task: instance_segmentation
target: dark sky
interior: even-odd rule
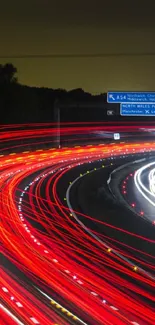
[[[0,56],[10,56],[8,59],[1,58],[0,62],[4,63],[9,61],[14,63],[17,67],[20,82],[29,85],[71,89],[72,88],[81,87],[94,93],[99,92],[103,92],[109,89],[124,90],[155,90],[155,48],[155,17],[154,19],[155,5],[154,0],[144,2],[136,0],[135,1],[117,0],[100,1],[86,0],[81,1],[61,0],[54,1],[50,0],[5,0],[0,5]],[[59,54],[89,54],[90,57],[58,58],[11,58],[11,56],[32,55],[51,55]],[[91,57],[94,54],[102,53],[106,56],[100,57]]]

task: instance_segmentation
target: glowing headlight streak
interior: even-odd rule
[[[151,199],[147,194],[148,194],[153,197],[155,198],[155,194],[146,187],[143,183],[141,177],[142,173],[154,165],[155,165],[155,162],[152,162],[150,163],[146,165],[145,165],[136,171],[134,177],[134,182],[136,187],[141,194],[151,205],[155,206],[155,202],[152,200]],[[151,177],[152,173],[149,177],[149,179],[150,185],[148,186],[153,186],[151,185],[152,183],[152,175]]]
[[[150,190],[154,197],[155,197],[155,168],[153,169],[149,172],[148,178],[149,180],[149,184]]]
[[[1,299],[6,302],[6,304],[10,306],[11,314],[7,307],[6,311],[8,315],[20,325],[25,324],[31,325],[36,324],[40,325],[45,324],[49,325],[54,324],[54,320],[60,323],[61,317],[53,310],[48,310],[46,306],[41,303],[41,301],[36,298],[32,293],[28,291],[27,284],[26,288],[22,288],[20,282],[16,276],[16,282],[13,276],[12,279],[11,274],[7,274],[3,269],[1,272],[1,276],[3,276],[3,279],[0,279],[0,285]],[[2,291],[3,289],[3,294],[1,291],[1,284],[3,284]],[[19,314],[19,320],[15,315]],[[67,325],[65,321],[63,325]],[[9,322],[5,324],[10,324],[10,322]],[[44,313],[41,312],[44,310]]]
[[[76,221],[80,224],[82,228],[84,228],[87,233],[88,233],[100,243],[100,244],[106,248],[109,253],[112,251],[115,255],[119,257],[126,262],[132,266],[134,270],[137,270],[138,268],[139,267],[135,266],[133,262],[132,262],[123,255],[121,257],[121,255],[117,250],[109,248],[107,244],[103,241],[87,227],[85,226],[83,222],[81,222],[77,215],[74,211],[71,205],[70,200],[70,193],[72,186],[74,186],[77,181],[78,181],[81,176],[77,178],[76,178],[69,186],[66,193],[67,203],[68,206],[71,213],[74,217]],[[144,270],[145,269],[139,268],[140,271],[145,275],[149,277],[154,280],[155,280],[154,276],[153,276]],[[86,173],[81,177],[84,177],[88,174]],[[132,207],[135,207],[135,203],[134,204],[133,202]],[[91,173],[95,171],[93,170],[92,170]]]
[[[11,311],[8,310],[10,309],[8,309],[3,305],[0,303],[0,309],[6,313],[9,317],[15,321],[15,323],[17,323],[19,325],[26,325],[18,319]]]

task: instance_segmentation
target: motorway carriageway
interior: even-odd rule
[[[90,169],[85,172],[89,174],[96,161],[104,169],[109,157],[109,165],[113,166],[112,160],[119,156],[134,155],[138,153],[143,154],[154,151],[155,143],[119,143],[57,149],[51,148],[47,150],[40,149],[31,152],[25,151],[21,153],[12,152],[7,155],[1,155],[0,160],[0,203],[1,229],[0,238],[3,256],[28,278],[29,284],[6,268],[8,264],[3,265],[0,272],[2,320],[4,324],[55,324],[102,324],[109,325],[126,324],[153,325],[155,317],[153,305],[155,297],[149,288],[154,288],[154,280],[137,269],[138,257],[134,265],[130,263],[131,252],[126,261],[119,256],[113,253],[118,248],[112,240],[112,245],[102,246],[95,238],[76,222],[73,214],[67,205],[66,190],[65,186],[60,188],[60,183],[65,174],[72,170],[72,176],[67,185],[69,187],[74,180],[74,173],[75,169],[89,164]],[[155,240],[145,236],[141,236],[141,240],[154,244]],[[137,233],[130,233],[131,238],[137,238]],[[125,233],[125,229],[119,229],[120,235]],[[121,254],[126,254],[126,250],[122,247]],[[40,223],[40,228],[35,225]],[[88,215],[86,219],[92,218]],[[110,236],[107,241],[110,243]],[[149,299],[152,305],[148,304]]]

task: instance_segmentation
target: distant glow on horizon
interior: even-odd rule
[[[41,1],[33,0],[36,4],[32,9],[32,1],[28,0],[24,3],[19,0],[15,1],[17,5],[11,0],[1,3],[0,19],[3,27],[0,31],[1,46],[0,51],[0,63],[12,62],[17,67],[19,80],[21,84],[40,87],[59,88],[68,89],[81,88],[92,93],[101,93],[111,90],[145,90],[150,91],[155,89],[155,80],[153,71],[155,71],[155,43],[151,41],[155,38],[154,20],[153,11],[149,6],[148,16],[146,11],[146,7],[141,3],[140,8],[133,7],[128,3],[124,2],[120,5],[115,1],[101,3],[99,7],[93,3],[83,2],[81,11],[81,6],[68,0],[61,3],[61,11],[59,1],[54,3],[54,15],[53,12],[53,5],[48,1],[47,5]],[[108,57],[94,58],[53,58],[29,59],[3,59],[2,56],[9,55],[19,55],[78,54],[87,54],[99,53],[112,54]],[[125,55],[117,56],[113,56],[114,53],[125,53]],[[8,16],[8,5],[11,13]],[[137,56],[129,55],[133,53]],[[148,53],[149,56],[142,55]]]

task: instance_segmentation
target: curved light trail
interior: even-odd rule
[[[70,184],[67,190],[66,194],[67,204],[71,213],[74,217],[77,222],[81,225],[81,227],[85,229],[85,231],[97,241],[108,250],[111,251],[111,247],[110,249],[108,244],[102,240],[97,236],[80,221],[77,216],[73,209],[71,204],[70,201],[70,192],[72,188],[81,177],[85,177],[87,174],[87,173],[85,174],[80,176],[76,179],[74,180],[72,184]],[[123,260],[129,264],[136,270],[137,268],[137,266],[131,261],[126,257],[125,256],[120,254],[118,251],[113,249],[113,254],[119,257]],[[155,280],[155,277],[151,274],[143,269],[139,267],[139,272],[140,272],[146,276],[152,279],[153,280]],[[90,172],[94,172],[94,169],[93,171]]]
[[[141,194],[151,205],[155,206],[155,200],[153,200],[153,198],[155,199],[155,192],[154,194],[155,186],[155,168],[154,168],[150,170],[151,167],[155,165],[155,162],[151,162],[151,163],[146,164],[140,168],[136,171],[134,176],[134,180],[136,187]],[[145,172],[149,173],[148,174],[148,187],[145,185],[142,179],[142,177]]]
[[[149,184],[150,190],[154,197],[155,197],[155,168],[154,168],[150,171],[149,176]]]
[[[102,167],[109,157],[114,158],[121,155],[126,155],[150,151],[150,143],[137,143],[131,144],[119,143],[82,146],[58,149],[53,148],[33,150],[33,139],[40,141],[43,134],[46,138],[51,131],[54,137],[55,131],[44,129],[39,127],[34,130],[19,130],[17,125],[17,130],[8,138],[8,132],[3,131],[2,138],[8,141],[23,139],[27,139],[29,146],[32,138],[31,150],[25,150],[27,142],[25,142],[23,152],[12,152],[0,155],[0,242],[3,255],[8,262],[21,272],[18,277],[12,267],[8,267],[7,261],[0,271],[0,283],[2,319],[2,324],[25,324],[29,325],[36,324],[49,325],[83,324],[94,325],[123,325],[127,324],[154,325],[155,314],[154,310],[155,296],[152,291],[155,287],[154,280],[141,273],[138,269],[120,256],[132,257],[123,246],[117,255],[112,252],[118,250],[110,237],[105,239],[112,244],[107,247],[102,247],[99,242],[82,228],[75,220],[66,203],[66,190],[74,180],[74,173],[78,171],[79,166],[84,166],[100,160]],[[89,128],[73,127],[69,129],[65,127],[61,129],[64,136],[75,134],[87,134]],[[139,238],[155,245],[155,241],[145,237]],[[120,235],[125,233],[125,229],[117,229]],[[136,258],[135,265],[143,262]],[[151,143],[151,150],[155,150],[155,144]],[[131,237],[139,237],[133,233],[128,233]],[[7,143],[7,150],[12,146]],[[105,227],[112,227],[112,225],[105,224]],[[84,217],[91,220],[90,216]]]

